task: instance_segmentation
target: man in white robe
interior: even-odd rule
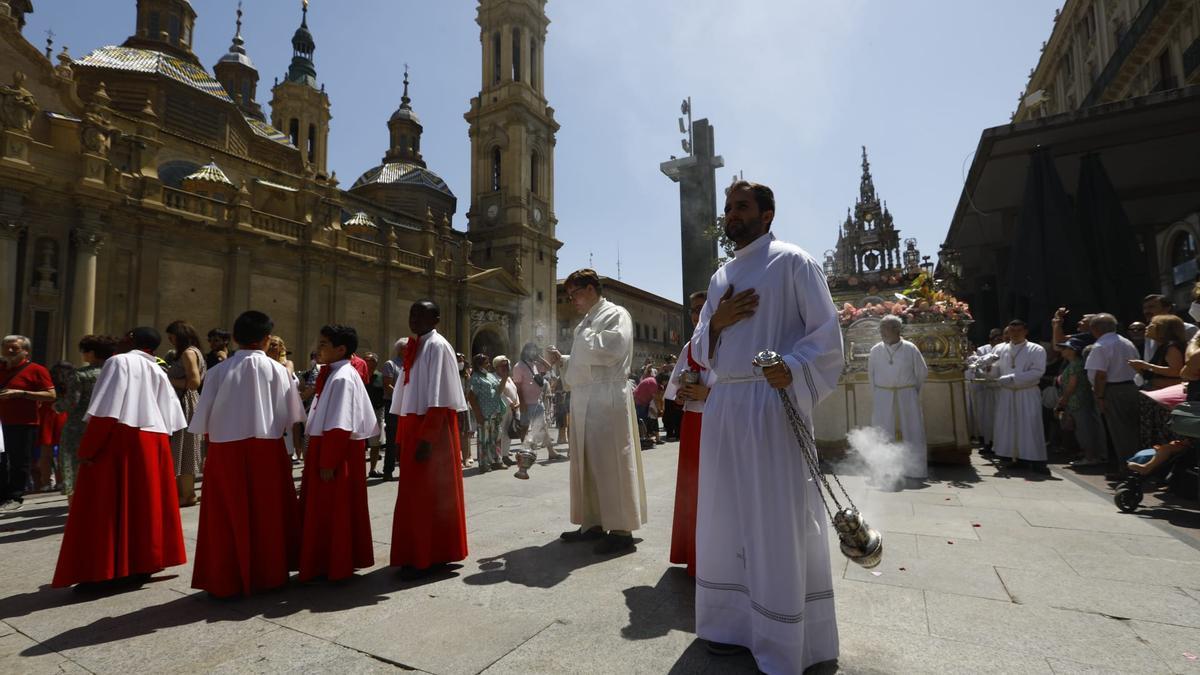
[[[1024,321],[1012,320],[1006,330],[1009,341],[998,346],[993,353],[998,356],[987,372],[987,377],[997,383],[993,435],[993,449],[997,457],[1007,460],[1010,465],[1022,461],[1034,463],[1035,468],[1044,470],[1047,457],[1042,418],[1042,399],[1038,384],[1046,368],[1046,352],[1041,346],[1026,340],[1028,331]]]
[[[843,365],[842,340],[838,319],[820,263],[798,247],[777,240],[768,230],[774,217],[774,196],[768,187],[740,180],[727,190],[724,231],[737,247],[733,259],[715,272],[692,342],[693,359],[716,374],[716,382],[706,402],[700,449],[700,481],[697,513],[696,628],[712,653],[724,655],[749,648],[760,670],[770,674],[802,672],[808,666],[838,658],[838,643],[825,509],[778,394],[785,391],[810,430],[815,405],[836,387]],[[781,354],[785,363],[757,373],[752,363],[758,351],[769,349]]]
[[[879,328],[882,340],[872,348],[868,360],[868,375],[873,397],[872,426],[881,430],[891,439],[905,447],[903,473],[906,478],[923,479],[927,477],[927,447],[920,392],[928,373],[925,361],[919,349],[911,342],[901,338],[902,320],[895,316],[886,316],[881,321]]]
[[[994,327],[989,334],[989,343],[979,346],[973,353],[973,363],[966,371],[965,378],[968,382],[971,435],[981,441],[986,451],[990,451],[993,441],[992,435],[994,422],[995,402],[995,383],[987,379],[985,369],[989,362],[988,357],[1003,340],[1003,330]]]
[[[584,269],[572,273],[564,283],[564,290],[574,307],[583,317],[575,330],[571,353],[568,358],[551,347],[547,351],[550,363],[564,368],[563,381],[571,393],[572,432],[569,439],[570,479],[570,518],[580,529],[561,534],[565,542],[600,540],[594,548],[599,555],[632,550],[634,546],[632,532],[647,522],[647,502],[631,383],[628,378],[632,363],[633,323],[627,310],[603,298],[599,277],[594,270]]]

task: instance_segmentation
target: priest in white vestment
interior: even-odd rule
[[[727,190],[724,231],[736,246],[734,258],[715,272],[691,345],[693,358],[716,375],[716,382],[706,402],[701,437],[696,553],[696,630],[716,655],[750,649],[760,670],[770,674],[800,673],[808,666],[838,658],[838,646],[826,512],[777,391],[785,391],[810,430],[815,405],[837,386],[843,363],[841,331],[821,264],[800,248],[777,240],[769,230],[774,214],[774,196],[768,187],[739,180]],[[758,351],[770,349],[780,354],[786,363],[757,372],[752,363]]]
[[[566,295],[582,319],[575,330],[570,356],[564,356],[552,347],[546,350],[550,363],[563,367],[563,382],[571,393],[570,476],[570,519],[580,529],[562,533],[562,539],[568,543],[596,540],[595,553],[608,554],[630,550],[635,546],[631,532],[647,522],[647,504],[641,455],[630,379],[633,344],[633,322],[627,310],[603,298],[600,278],[593,270],[585,269],[571,273],[563,283]]]
[[[927,446],[920,392],[928,373],[925,361],[919,349],[911,342],[901,338],[903,321],[897,316],[886,316],[881,321],[879,328],[882,340],[873,347],[868,357],[868,375],[873,398],[872,426],[881,430],[890,439],[904,447],[903,476],[910,478],[923,479],[927,477]]]
[[[1046,367],[1046,352],[1041,346],[1027,340],[1028,329],[1023,321],[1015,320],[1009,323],[1006,332],[1010,340],[996,347],[993,351],[997,358],[988,371],[988,377],[998,385],[995,396],[994,440],[993,449],[997,457],[1013,462],[1022,461],[1046,463],[1047,455],[1043,429],[1041,392],[1038,385]]]

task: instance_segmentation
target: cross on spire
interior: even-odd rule
[[[404,68],[403,90],[401,108],[410,109],[411,107],[411,100],[408,93],[409,79],[409,66],[405,62]]]

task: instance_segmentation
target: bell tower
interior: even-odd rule
[[[473,243],[473,262],[482,267],[505,267],[528,292],[516,321],[518,340],[549,344],[555,337],[557,250],[563,245],[556,237],[557,221],[554,210],[553,153],[559,126],[545,96],[543,57],[549,21],[545,12],[546,0],[479,0],[476,20],[481,29],[482,65],[480,92],[465,115],[472,144],[471,205],[468,214],[468,235]]]
[[[272,126],[288,134],[292,144],[300,150],[306,165],[317,174],[327,174],[327,152],[329,125],[331,118],[330,101],[322,86],[318,87],[313,54],[316,48],[314,38],[307,25],[308,0],[303,0],[302,21],[292,38],[293,57],[284,80],[273,87],[271,103]]]

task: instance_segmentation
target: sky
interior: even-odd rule
[[[658,164],[682,153],[677,120],[681,99],[691,96],[695,119],[708,118],[714,127],[717,152],[725,159],[716,181],[722,187],[738,174],[773,187],[778,201],[774,233],[819,257],[836,243],[837,227],[858,195],[862,146],[866,145],[877,190],[888,205],[903,238],[916,237],[924,254],[935,255],[948,227],[982,129],[1007,123],[1063,0],[739,0],[550,0],[546,10],[551,21],[545,53],[546,95],[562,128],[557,135],[555,193],[560,277],[591,262],[599,272],[672,299],[696,289],[681,289],[678,186],[661,173]],[[463,230],[470,203],[470,146],[464,114],[481,86],[480,45],[474,0],[311,0],[308,23],[316,39],[316,70],[332,101],[329,162],[344,187],[380,161],[387,145],[386,120],[399,104],[404,63],[410,65],[413,106],[425,126],[421,149],[430,169],[444,178],[459,199],[454,226]],[[36,0],[24,35],[40,48],[52,29],[56,52],[65,44],[77,58],[100,46],[121,43],[135,27],[135,0]],[[247,51],[260,72],[258,99],[266,109],[272,83],[285,72],[291,57],[290,37],[300,22],[300,0],[246,0],[243,30]],[[196,10],[195,51],[208,70],[228,50],[234,30],[236,0],[191,0]]]

